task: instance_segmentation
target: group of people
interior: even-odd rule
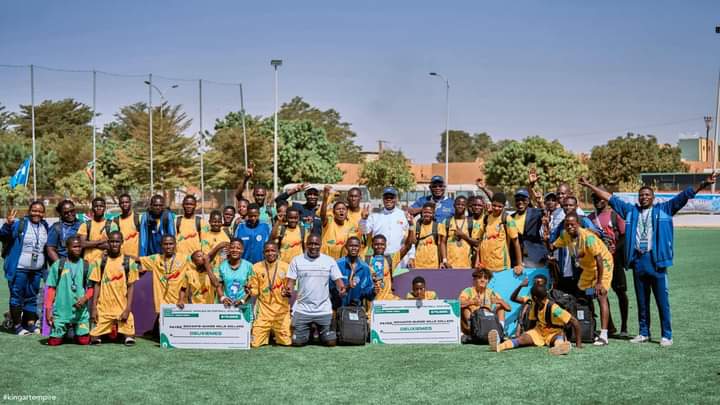
[[[361,306],[372,316],[372,301],[401,299],[394,294],[393,271],[400,266],[417,269],[473,269],[471,285],[460,293],[462,333],[473,337],[474,317],[481,312],[493,315],[499,324],[486,335],[491,350],[500,351],[520,346],[551,346],[552,354],[567,354],[571,346],[564,333],[569,325],[576,329],[576,346],[581,347],[579,326],[573,314],[548,298],[552,289],[599,302],[601,330],[593,344],[603,347],[616,331],[609,312],[608,293],[611,287],[618,296],[621,316],[620,335],[628,336],[625,268],[633,269],[641,331],[630,341],[641,344],[649,340],[649,296],[653,291],[660,311],[663,347],[672,344],[666,270],[672,265],[672,216],[696,193],[716,181],[715,173],[695,189],[687,189],[668,202],[654,204],[652,188],[641,187],[637,205],[629,204],[582,178],[579,183],[593,192],[594,211],[586,217],[567,183],[544,195],[537,190],[538,175],[531,169],[527,187],[514,192],[514,210],[509,213],[507,196],[481,187],[477,196],[448,198],[443,177],[433,176],[429,194],[405,209],[398,207],[398,193],[392,186],[383,189],[381,211],[371,213],[368,206],[362,206],[360,189],[349,189],[346,201],[339,200],[329,185],[320,190],[302,183],[270,201],[267,188],[257,183],[252,189],[252,202],[242,198],[254,171],[251,166],[237,191],[237,205],[211,212],[207,221],[197,213],[197,199],[189,194],[182,200],[182,215],[172,212],[161,195],[152,196],[147,213],[135,212],[131,196],[124,194],[117,199],[122,214],[111,220],[106,218],[106,201],[101,198],[93,198],[89,220],[79,221],[73,201],[63,200],[55,207],[60,220],[51,226],[45,221],[45,206],[39,201],[31,202],[27,215],[19,219],[11,209],[0,231],[3,248],[4,268],[10,291],[8,321],[18,335],[39,334],[38,299],[42,279],[49,290],[42,302],[47,323],[52,327],[48,345],[59,345],[71,334],[79,344],[97,344],[120,337],[127,346],[136,342],[132,306],[134,284],[144,272],[151,272],[155,313],[159,314],[161,305],[209,304],[242,305],[255,298],[252,347],[267,345],[272,337],[276,344],[302,346],[314,339],[325,345],[336,345],[334,314],[339,307]],[[552,278],[534,277],[529,297],[518,296],[521,288],[530,284],[526,278],[509,299],[529,306],[533,327],[511,339],[501,340],[508,303],[488,286],[495,272],[510,271],[521,277],[525,267],[548,266]],[[406,299],[434,299],[439,297],[417,276]],[[288,202],[291,196],[304,191],[305,202]]]

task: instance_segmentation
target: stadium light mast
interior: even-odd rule
[[[449,88],[450,90],[449,80],[442,75],[436,72],[430,72],[429,75],[438,77],[445,82],[446,92],[446,109],[445,132],[445,183],[449,185],[449,120],[450,115],[449,98]]]
[[[278,99],[278,68],[282,65],[283,61],[279,59],[273,59],[270,63],[274,70],[274,82],[275,102],[274,125],[273,159],[273,198],[276,198],[278,194],[278,112],[279,108]]]
[[[717,121],[720,116],[720,72],[719,74],[717,88],[716,111],[716,118],[714,139],[713,150],[713,157],[712,170],[713,174],[716,171],[718,158],[717,159],[718,145],[718,128],[720,125]],[[714,182],[711,186],[711,193],[715,194],[716,190],[716,186]],[[720,26],[715,26],[715,34],[720,34]]]
[[[710,130],[712,127],[712,117],[713,116],[709,115],[708,116],[704,116],[704,120],[706,127],[706,152],[705,157],[706,161],[710,161],[710,153],[709,134]]]

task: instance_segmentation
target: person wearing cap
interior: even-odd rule
[[[295,208],[300,212],[301,221],[301,225],[314,234],[320,234],[322,229],[321,222],[318,213],[320,206],[318,205],[320,192],[317,188],[306,183],[302,183],[287,191],[279,194],[275,201],[278,205],[284,201],[287,201],[293,195],[304,189],[305,203],[294,201],[291,206]]]
[[[395,256],[392,263],[399,263],[402,258],[398,257],[409,230],[409,221],[405,211],[396,206],[398,192],[392,187],[386,187],[383,191],[383,211],[370,215],[368,206],[363,208],[362,215],[359,225],[362,233],[367,236],[367,240],[371,240],[375,235],[383,235],[386,240],[386,247],[385,254]]]
[[[547,254],[547,250],[544,246],[540,232],[543,213],[543,209],[530,206],[530,195],[527,189],[521,188],[516,191],[514,198],[514,202],[516,210],[511,216],[515,221],[518,230],[519,240],[523,255],[523,262],[524,266],[533,268],[541,266]],[[512,266],[516,265],[514,257],[511,257]]]
[[[430,202],[435,203],[435,222],[442,223],[448,218],[452,217],[454,213],[454,200],[445,194],[446,186],[442,176],[432,176],[430,184],[431,195],[418,198],[408,209],[409,213],[414,216],[419,215],[425,203]]]

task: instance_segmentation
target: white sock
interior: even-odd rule
[[[506,321],[503,320],[499,321],[499,322],[503,328],[504,330],[505,326],[505,322]]]
[[[601,329],[600,337],[603,339],[607,341],[608,339],[608,330],[606,329]]]

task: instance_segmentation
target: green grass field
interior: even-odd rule
[[[267,403],[323,402],[328,403],[521,403],[532,401],[548,403],[720,403],[720,326],[720,303],[717,290],[720,280],[717,263],[720,231],[677,229],[676,234],[676,264],[670,272],[675,345],[667,349],[660,349],[657,310],[652,309],[654,343],[636,346],[622,340],[612,340],[606,348],[587,347],[563,357],[550,356],[546,349],[526,348],[498,354],[488,352],[487,346],[403,346],[369,345],[364,347],[302,348],[269,347],[248,351],[201,351],[163,350],[155,343],[141,339],[135,348],[107,344],[97,347],[79,347],[71,344],[56,348],[45,347],[37,337],[18,337],[5,333],[0,333],[0,394],[55,395],[59,403]],[[631,288],[630,333],[637,333],[634,293]],[[7,290],[1,288],[0,307],[7,308]],[[616,304],[613,300],[613,314],[618,319]]]

